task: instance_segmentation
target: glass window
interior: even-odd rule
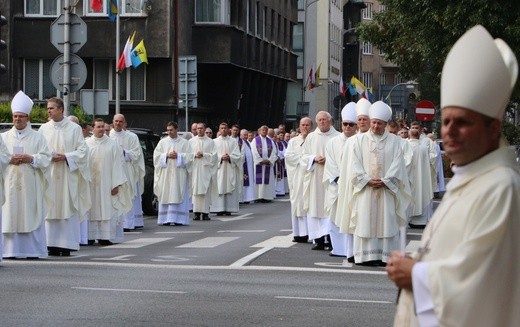
[[[142,10],[142,4],[146,0],[121,0],[120,16],[145,16],[147,12]],[[103,0],[103,5],[101,11],[95,12],[90,6],[91,0],[87,0],[89,1],[84,1],[84,11],[86,14],[86,16],[102,16],[104,17],[108,15],[108,4],[110,0]]]
[[[60,0],[25,0],[25,16],[57,16],[61,14],[60,5]]]
[[[195,19],[196,23],[214,23],[229,24],[229,0],[196,0],[195,5]]]
[[[120,100],[127,101],[144,101],[146,98],[146,65],[142,64],[137,68],[126,68],[120,75]],[[94,60],[94,83],[93,88],[98,89],[109,89],[110,100],[115,100],[115,83],[116,77],[114,60]]]
[[[303,23],[299,23],[295,25],[294,24],[293,35],[293,43],[292,45],[294,50],[303,50]]]
[[[373,5],[374,4],[365,2],[366,6],[366,8],[362,9],[362,18],[367,20],[371,20],[372,18]]]
[[[386,79],[387,81],[386,76],[386,74],[382,73],[380,75],[379,84],[381,85],[385,85],[387,84]]]
[[[369,42],[363,42],[363,46],[362,53],[367,55],[371,55],[372,53],[372,44]]]
[[[370,72],[363,72],[362,77],[362,82],[367,88],[371,88],[372,86],[372,73]]]
[[[50,67],[52,63],[52,60],[30,59],[24,59],[24,92],[32,99],[43,100],[57,95],[57,91],[52,84],[50,78]]]

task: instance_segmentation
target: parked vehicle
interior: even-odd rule
[[[158,211],[158,202],[153,190],[154,173],[153,154],[155,148],[160,140],[160,136],[154,133],[152,130],[140,128],[129,128],[128,130],[136,134],[138,137],[143,151],[145,164],[144,189],[142,197],[142,207],[145,215],[157,215]]]

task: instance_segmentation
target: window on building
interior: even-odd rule
[[[195,5],[195,23],[210,23],[225,24],[229,24],[230,18],[229,10],[230,10],[229,0],[196,0]]]
[[[298,55],[297,62],[297,68],[303,68],[303,45],[304,41],[303,36],[303,31],[304,27],[302,22],[299,23],[295,25],[294,26],[293,30],[292,47],[294,52]]]
[[[387,83],[387,77],[385,73],[381,73],[379,77],[379,85],[386,85]]]
[[[256,21],[255,30],[255,35],[259,37],[261,36],[262,26],[261,15],[260,6],[260,2],[258,1],[256,2],[255,11],[255,23]]]
[[[362,9],[362,18],[366,20],[371,20],[372,18],[373,4],[371,3],[365,2],[366,6],[366,8]]]
[[[40,100],[44,100],[57,95],[57,91],[52,84],[50,77],[50,67],[52,63],[52,60],[33,59],[24,59],[23,74],[24,78],[23,85],[24,92],[32,99]]]
[[[394,84],[399,84],[404,82],[404,80],[400,75],[396,74],[394,77]]]
[[[372,72],[363,72],[362,75],[362,82],[367,88],[371,88],[373,86],[372,79]]]
[[[363,44],[362,53],[366,55],[371,55],[372,53],[372,44],[369,42],[363,42]]]
[[[120,75],[120,100],[127,101],[142,101],[146,100],[146,65],[141,65],[135,69],[125,69]],[[116,77],[114,60],[103,60],[94,60],[93,84],[93,88],[98,89],[109,89],[110,100],[115,100],[115,83]]]
[[[57,16],[61,14],[61,10],[60,6],[61,0],[25,0],[25,16]]]
[[[146,16],[146,11],[142,11],[142,6],[143,0],[121,0],[121,7],[119,12],[120,16],[124,17],[133,16]],[[83,1],[84,5],[84,11],[86,14],[86,16],[100,16],[104,17],[108,15],[108,6],[110,2],[115,0],[103,0],[103,5],[101,11],[95,12],[90,6],[90,1]]]
[[[297,3],[297,9],[300,10],[304,10],[305,8],[305,4],[306,0],[298,0]]]
[[[379,4],[379,12],[385,12],[387,10],[387,6],[382,4]]]
[[[383,50],[379,49],[378,52],[379,50],[379,55],[381,56],[385,56],[385,52]]]

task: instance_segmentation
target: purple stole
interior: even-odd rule
[[[249,179],[247,167],[247,157],[244,153],[243,173],[243,186],[249,186]],[[239,136],[238,140],[239,148],[241,149],[244,143],[251,149],[249,142],[244,142]]]
[[[278,159],[278,160],[275,167],[276,167],[275,175],[276,175],[277,180],[281,180],[283,175],[284,177],[285,175],[285,160],[283,159]],[[283,151],[284,147],[284,145],[283,141],[281,141],[277,142],[278,151]]]
[[[272,168],[268,165],[265,166],[265,173],[263,183],[262,180],[262,165],[258,164],[255,169],[256,179],[256,184],[269,184],[270,172],[270,168]],[[256,136],[255,139],[256,146],[260,157],[262,157],[262,153],[263,153],[261,136]],[[268,157],[270,157],[273,148],[273,144],[272,140],[268,137],[266,137],[266,141],[268,154]]]

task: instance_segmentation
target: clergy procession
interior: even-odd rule
[[[297,129],[286,132],[283,123],[274,129],[262,124],[255,132],[222,122],[218,126],[215,139],[204,122],[193,123],[191,133],[180,136],[177,122],[166,123],[166,135],[158,143],[153,153],[154,177],[153,189],[158,201],[157,224],[163,226],[185,226],[194,221],[210,221],[210,215],[229,216],[239,213],[240,208],[252,203],[267,204],[288,194],[291,207],[287,222],[291,222],[294,242],[309,243],[310,249],[325,251],[331,256],[344,257],[350,262],[361,265],[384,266],[393,250],[403,249],[407,227],[424,228],[433,213],[434,192],[443,192],[444,183],[438,183],[438,151],[433,141],[424,134],[420,123],[413,122],[408,129],[393,122],[391,107],[380,101],[372,103],[363,98],[345,106],[341,112],[341,131],[336,130],[331,115],[326,111],[319,111],[315,118],[303,117]],[[123,242],[125,233],[144,227],[141,199],[145,171],[143,153],[138,136],[127,130],[124,115],[115,114],[111,125],[98,118],[93,122],[91,133],[81,128],[73,116],[65,117],[62,99],[52,97],[47,103],[49,120],[36,132],[31,128],[29,117],[33,103],[21,90],[12,100],[13,128],[2,135],[0,149],[5,198],[2,210],[3,258],[44,258],[48,256],[70,256],[71,252],[80,250],[80,245],[110,245]],[[409,139],[397,135],[399,126],[409,134]]]

